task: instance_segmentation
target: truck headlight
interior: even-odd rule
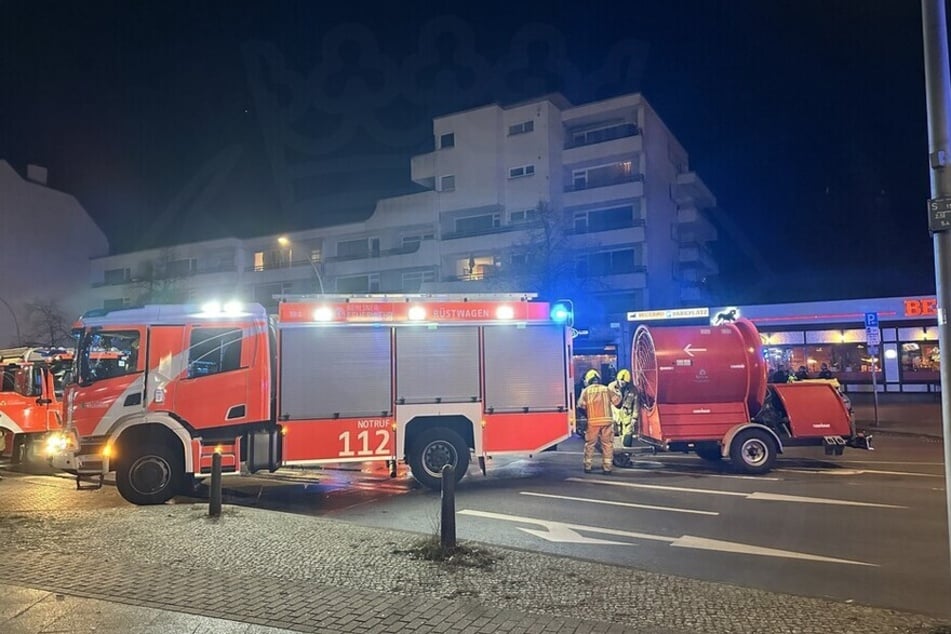
[[[45,452],[47,456],[51,456],[56,455],[65,451],[69,448],[70,444],[69,436],[61,432],[54,432],[47,437],[45,444]]]

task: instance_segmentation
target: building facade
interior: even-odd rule
[[[91,258],[105,256],[109,251],[106,236],[74,197],[46,186],[47,174],[44,168],[32,165],[27,168],[27,178],[23,178],[6,161],[0,160],[0,347],[31,344],[50,345],[49,337],[60,337],[63,333],[49,333],[50,326],[57,326],[50,311],[55,311],[68,321],[67,325],[87,307]]]
[[[511,106],[490,105],[437,118],[433,121],[434,150],[411,158],[411,177],[424,191],[380,200],[366,221],[244,240],[226,239],[106,257],[94,260],[90,307],[115,307],[151,301],[181,301],[223,296],[254,300],[274,308],[276,295],[308,293],[416,293],[536,292],[550,299],[573,299],[580,329],[588,333],[577,340],[579,350],[594,355],[615,351],[626,312],[650,306],[691,305],[708,301],[704,283],[718,271],[708,247],[718,234],[703,212],[716,201],[699,176],[689,170],[687,153],[641,94],[632,94],[575,107],[558,94]]]

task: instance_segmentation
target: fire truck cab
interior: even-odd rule
[[[43,458],[42,445],[49,433],[61,429],[61,400],[65,374],[73,359],[72,351],[64,348],[44,348],[23,347],[0,350],[0,456],[7,456],[14,465],[32,458]]]
[[[66,427],[54,465],[82,476],[116,472],[117,487],[124,498],[136,504],[164,503],[193,479],[210,474],[213,453],[221,454],[224,473],[274,471],[282,465],[315,465],[346,462],[386,461],[395,476],[397,461],[406,461],[420,484],[438,489],[443,466],[450,463],[461,480],[474,454],[484,472],[486,456],[508,453],[536,453],[569,437],[574,420],[571,368],[570,309],[533,300],[533,296],[509,294],[486,296],[325,296],[284,298],[277,315],[269,318],[260,305],[220,307],[156,306],[85,314],[78,326],[81,333],[73,383],[66,389]]]

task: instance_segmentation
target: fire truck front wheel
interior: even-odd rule
[[[116,467],[116,485],[123,498],[134,504],[141,505],[162,504],[169,500],[181,490],[183,478],[183,469],[180,453],[167,446],[154,445],[142,447],[133,455],[125,456]]]
[[[441,490],[441,472],[444,465],[453,464],[456,483],[467,473],[470,457],[469,449],[462,437],[455,431],[441,427],[426,429],[413,441],[409,452],[408,459],[414,478],[426,487],[435,490]]]
[[[737,434],[730,445],[730,458],[732,465],[744,472],[750,474],[764,474],[771,470],[776,461],[778,449],[774,440],[767,432],[756,429],[747,429]]]

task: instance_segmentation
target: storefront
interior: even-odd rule
[[[803,370],[809,378],[832,374],[851,392],[871,391],[873,383],[872,370],[876,369],[875,381],[880,392],[934,392],[940,390],[939,373],[940,353],[936,323],[937,302],[935,296],[925,296],[741,306],[732,306],[629,313],[629,321],[657,324],[666,323],[710,323],[737,318],[748,318],[756,324],[763,338],[764,352],[770,372],[783,368],[793,374]],[[866,340],[865,313],[877,313],[881,333],[881,347],[875,354],[870,353]]]

